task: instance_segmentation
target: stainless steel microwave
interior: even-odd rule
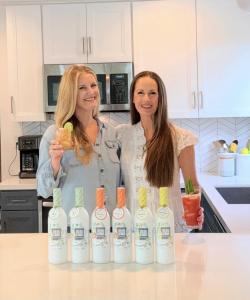
[[[91,68],[96,73],[101,96],[100,105],[100,111],[127,111],[130,109],[129,90],[130,86],[133,76],[133,63],[99,63],[97,64],[84,64]],[[44,90],[45,112],[55,112],[56,105],[57,103],[58,91],[61,78],[65,70],[69,65],[47,64],[44,67]]]

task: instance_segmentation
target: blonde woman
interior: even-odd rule
[[[164,84],[160,77],[155,73],[150,71],[145,71],[136,75],[131,85],[130,91],[131,107],[131,119],[132,125],[120,125],[117,129],[118,136],[121,146],[121,167],[123,180],[127,190],[127,196],[130,208],[133,214],[138,206],[137,197],[137,193],[140,186],[147,186],[148,196],[148,205],[155,214],[158,204],[158,188],[162,186],[168,186],[169,190],[170,206],[174,212],[175,220],[175,231],[180,232],[185,231],[185,222],[183,219],[180,184],[180,169],[185,180],[191,179],[196,189],[200,189],[196,174],[195,165],[195,157],[194,146],[197,141],[196,137],[190,132],[173,125],[169,121],[167,117],[167,98]],[[203,209],[201,208],[198,221],[201,228],[203,221]]]
[[[45,132],[41,141],[39,153],[39,164],[37,172],[37,187],[38,195],[46,198],[52,195],[53,187],[62,187],[62,200],[64,208],[67,214],[74,204],[74,190],[76,186],[83,186],[84,190],[84,205],[90,214],[95,206],[95,191],[97,187],[104,186],[106,191],[106,206],[110,212],[115,206],[116,192],[116,188],[119,184],[120,174],[120,165],[118,155],[118,144],[116,141],[114,129],[106,124],[100,121],[98,117],[98,110],[100,99],[100,95],[98,85],[97,78],[93,70],[83,65],[72,65],[67,69],[62,77],[59,89],[58,102],[55,117],[55,125],[51,125]],[[71,149],[66,150],[56,136],[58,131],[69,121],[73,124]]]

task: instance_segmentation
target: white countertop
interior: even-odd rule
[[[17,176],[14,177],[14,176],[0,182],[0,190],[16,190],[21,189],[19,190],[32,189],[36,189],[36,179],[21,179]]]
[[[199,174],[199,181],[202,187],[204,192],[211,201],[213,206],[223,219],[229,229],[233,233],[250,233],[250,204],[228,204],[217,191],[215,187],[231,187],[250,186],[250,177],[241,177],[237,176],[229,177],[224,177],[218,176],[211,174]]]
[[[171,265],[152,264],[148,265],[139,265],[134,263],[121,265],[112,263],[100,265],[90,263],[79,265],[68,263],[61,265],[49,265],[47,258],[47,234],[0,234],[0,299],[7,300],[74,300],[79,299],[96,300],[100,299],[105,300],[164,300],[168,299],[175,300],[209,300],[213,299],[226,300],[248,300],[250,293],[249,279],[250,275],[250,262],[249,258],[250,248],[250,235],[242,234],[204,234],[191,234],[191,241],[187,242],[185,234],[176,234],[176,262]]]

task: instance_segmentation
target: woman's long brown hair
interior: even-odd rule
[[[84,164],[88,164],[92,158],[93,152],[93,147],[88,138],[78,119],[76,118],[75,113],[77,99],[78,87],[78,80],[81,74],[87,73],[93,75],[97,83],[97,79],[96,75],[92,69],[84,65],[72,65],[67,68],[62,77],[59,88],[58,100],[57,105],[55,117],[56,125],[59,128],[63,127],[66,122],[70,121],[73,125],[72,140],[73,138],[74,149],[77,159]],[[99,104],[96,108],[93,112],[93,118],[97,118],[98,114]],[[83,148],[84,153],[80,152]],[[98,99],[98,104],[100,100]]]
[[[157,83],[158,91],[158,107],[154,117],[154,134],[150,141],[147,142],[146,147],[146,155],[144,167],[147,174],[146,178],[151,185],[157,187],[166,186],[170,186],[173,184],[174,166],[174,149],[172,133],[173,133],[173,129],[171,125],[168,121],[167,108],[167,99],[166,90],[163,81],[156,73],[149,71],[143,71],[136,75],[133,80],[130,87],[131,111],[131,120],[132,124],[138,123],[141,119],[139,114],[133,102],[135,86],[138,80],[143,77],[150,77]]]

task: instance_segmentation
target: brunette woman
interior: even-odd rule
[[[180,178],[180,169],[182,172],[184,180],[191,179],[196,189],[200,189],[196,174],[195,165],[195,153],[194,146],[197,142],[196,137],[190,132],[171,124],[168,119],[167,108],[167,98],[164,83],[156,73],[148,71],[144,71],[136,75],[131,85],[130,93],[131,101],[131,119],[132,125],[121,125],[117,127],[118,138],[121,144],[121,167],[123,180],[127,189],[127,197],[130,208],[133,214],[137,207],[137,193],[140,186],[147,186],[148,196],[148,205],[154,213],[158,206],[158,188],[162,186],[169,186],[169,191],[170,207],[173,210],[175,218],[175,228],[176,232],[181,232],[186,230],[181,199]],[[198,219],[201,228],[203,221],[203,210],[201,207]]]

